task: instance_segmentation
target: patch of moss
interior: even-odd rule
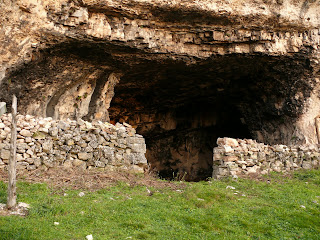
[[[36,131],[38,132],[34,132],[34,135],[33,133],[32,138],[37,139],[45,139],[46,135],[44,132]]]

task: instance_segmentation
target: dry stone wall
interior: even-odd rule
[[[118,123],[114,125],[97,121],[91,123],[80,119],[76,121],[72,120],[57,121],[50,118],[38,118],[28,115],[18,115],[18,119],[17,128],[18,132],[17,147],[17,168],[32,170],[39,168],[50,168],[58,165],[62,165],[67,168],[77,167],[83,169],[91,168],[95,167],[112,169],[119,168],[142,172],[147,165],[147,161],[145,157],[146,147],[144,138],[140,135],[136,134],[135,129],[126,123],[122,124]],[[0,168],[5,168],[8,162],[10,156],[11,120],[11,114],[5,114],[0,117]]]
[[[218,147],[214,148],[213,165],[213,177],[217,179],[229,176],[235,177],[240,175],[255,174],[267,174],[273,171],[278,172],[287,172],[299,169],[312,169],[319,168],[320,164],[320,158],[319,145],[292,146],[280,145],[274,145],[272,146],[256,142],[255,140],[249,139],[217,138]]]

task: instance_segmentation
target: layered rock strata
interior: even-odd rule
[[[214,148],[213,163],[213,178],[219,179],[225,177],[237,177],[242,175],[255,174],[261,175],[262,174],[267,174],[273,171],[286,173],[300,169],[318,169],[320,166],[320,150],[319,145],[296,146],[276,145],[272,145],[272,146],[261,143],[251,139],[219,138],[217,141],[218,147]]]
[[[29,115],[18,115],[17,129],[18,133],[17,146],[17,168],[21,169],[34,170],[38,168],[50,168],[59,165],[68,168],[79,168],[84,169],[96,167],[112,170],[118,168],[130,170],[138,172],[143,172],[148,163],[145,157],[146,146],[144,139],[141,135],[136,134],[135,130],[128,124],[123,125],[119,123],[115,125],[96,121],[91,123],[79,119],[76,121],[69,120],[61,121],[56,121],[51,118],[35,118]],[[10,155],[10,140],[11,136],[10,132],[11,114],[5,114],[0,117],[0,168],[4,168],[8,163]]]

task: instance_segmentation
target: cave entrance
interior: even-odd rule
[[[247,107],[244,103],[251,99],[251,91],[248,92],[248,87],[254,79],[252,74],[247,73],[248,68],[243,68],[237,63],[232,69],[226,63],[227,59],[219,59],[213,66],[211,62],[204,65],[188,66],[183,63],[160,63],[146,64],[147,69],[141,69],[130,72],[123,76],[115,89],[115,95],[108,110],[112,121],[127,122],[136,128],[137,132],[145,137],[147,146],[146,156],[153,169],[162,177],[168,179],[176,178],[195,181],[204,180],[212,175],[213,151],[218,137],[253,138],[241,110]]]
[[[303,79],[307,76],[308,62],[302,55],[286,56],[277,56],[233,54],[226,56],[217,56],[190,64],[187,60],[157,59],[138,59],[135,64],[125,66],[126,70],[120,81],[115,88],[115,95],[111,102],[109,112],[111,120],[123,122],[127,122],[136,128],[138,133],[146,137],[147,149],[147,158],[152,167],[164,178],[182,178],[193,181],[202,180],[212,176],[213,148],[218,137],[249,138],[270,144],[287,143],[290,139],[294,131],[293,122],[299,115],[303,108],[303,98],[310,93],[310,88]]]
[[[153,112],[137,112],[128,118],[122,117],[114,121],[128,122],[135,127],[138,133],[144,136],[146,140],[147,150],[146,156],[153,169],[158,173],[160,177],[167,179],[183,179],[189,181],[200,181],[212,176],[213,151],[218,137],[248,138],[252,138],[248,128],[241,114],[235,105],[231,105],[225,99],[215,103],[207,101],[191,102],[184,105],[163,109]],[[111,106],[111,113],[113,109]]]
[[[146,140],[148,161],[161,177],[191,180],[203,180],[212,175],[212,153],[218,137],[251,138],[269,144],[289,144],[295,131],[294,123],[304,109],[304,99],[308,98],[312,89],[308,81],[311,69],[308,57],[305,53],[288,56],[272,56],[260,54],[233,54],[213,57],[208,59],[198,59],[186,56],[174,56],[170,54],[152,54],[133,48],[112,44],[85,42],[70,42],[39,53],[39,58],[8,76],[9,81],[2,81],[1,88],[9,90],[3,93],[0,100],[10,103],[12,93],[16,94],[20,101],[19,113],[40,116],[53,116],[59,118],[85,116],[89,119],[95,118],[99,114],[104,118],[109,112],[110,120],[130,123]]]

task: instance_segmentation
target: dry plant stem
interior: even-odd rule
[[[17,99],[15,95],[13,96],[12,109],[12,119],[11,140],[11,151],[9,164],[8,169],[8,193],[7,204],[7,208],[10,209],[14,208],[16,205],[16,150],[17,130],[17,122],[16,118],[17,112]]]

